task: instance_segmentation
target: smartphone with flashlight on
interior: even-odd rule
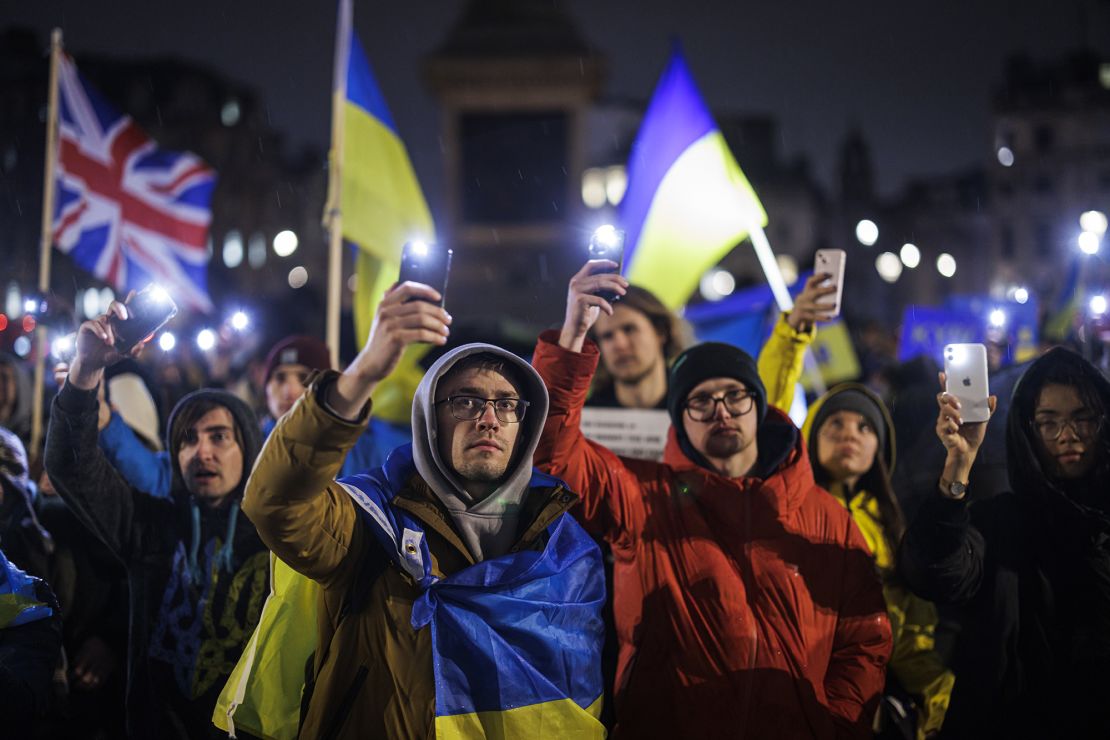
[[[445,303],[448,280],[453,252],[438,245],[419,241],[413,241],[405,244],[402,251],[400,272],[398,282],[409,281],[429,286],[439,292],[441,299],[438,303],[442,308]]]
[[[625,232],[610,225],[603,225],[595,230],[591,236],[588,248],[589,260],[609,260],[617,264],[616,269],[609,269],[599,270],[594,273],[613,273],[620,274],[623,264],[625,237]],[[609,302],[619,301],[620,295],[610,291],[600,291],[595,294]]]
[[[964,423],[973,422],[985,422],[990,418],[987,355],[985,344],[949,344],[944,347],[944,369],[946,377],[946,392],[956,398],[961,406],[960,415]]]
[[[156,284],[150,284],[134,295],[125,304],[128,316],[127,320],[121,320],[114,314],[109,317],[115,336],[115,348],[122,354],[128,353],[139,343],[149,338],[168,323],[178,313],[178,308],[165,289]]]
[[[818,249],[815,256],[814,274],[827,274],[831,276],[823,283],[823,287],[836,287],[836,293],[820,297],[816,302],[823,306],[828,306],[827,312],[834,317],[840,314],[846,258],[846,251],[838,249]]]

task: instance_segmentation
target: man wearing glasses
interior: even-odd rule
[[[393,450],[382,468],[335,480],[346,455],[367,425],[371,390],[394,368],[409,343],[445,344],[452,318],[437,304],[439,294],[427,286],[406,282],[385,294],[365,348],[341,375],[330,370],[314,377],[305,393],[276,426],[249,481],[244,509],[276,556],[323,587],[317,646],[302,706],[300,737],[600,737],[603,578],[600,551],[567,511],[579,500],[561,481],[533,470],[531,461],[547,414],[548,396],[533,367],[511,353],[492,345],[468,344],[448,352],[429,369],[414,395],[412,415],[413,443]]]
[[[1054,348],[1030,364],[1017,384],[1006,419],[1006,461],[1011,492],[980,499],[967,483],[989,422],[963,423],[958,400],[944,392],[938,394],[937,435],[947,451],[937,493],[924,504],[906,532],[898,565],[909,586],[923,597],[958,606],[959,628],[951,666],[957,677],[943,735],[955,738],[1110,737],[1110,544],[1110,432],[1106,420],[1110,405],[1110,384],[1093,364],[1065,348]]]
[[[600,313],[612,314],[612,305],[596,294],[606,291],[623,295],[628,281],[605,270],[617,265],[594,260],[571,279],[563,328],[540,336],[533,362],[549,389],[551,405],[535,460],[538,467],[564,479],[584,497],[575,512],[588,531],[609,541],[614,553],[614,601],[620,652],[616,679],[616,737],[869,737],[892,640],[881,589],[865,543],[847,511],[815,484],[798,430],[780,410],[769,408],[754,360],[740,349],[722,343],[702,343],[679,355],[670,371],[667,398],[671,429],[663,463],[626,459],[583,437],[578,421],[600,353],[586,335]]]

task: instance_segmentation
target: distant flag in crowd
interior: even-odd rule
[[[164,286],[178,303],[206,312],[213,310],[206,285],[208,231],[211,220],[210,202],[217,178],[213,170],[192,153],[163,150],[141,130],[131,117],[116,110],[81,76],[72,60],[63,54],[59,68],[58,122],[59,140],[55,176],[54,244],[84,269],[113,286],[120,295],[155,281]]]
[[[628,188],[621,205],[621,223],[627,234],[624,272],[631,282],[652,290],[670,309],[681,307],[692,294],[704,272],[714,265],[756,226],[761,228],[767,224],[767,215],[729,148],[699,93],[680,49],[677,44],[658,84],[634,144],[629,163]]]
[[[1085,292],[1080,280],[1081,260],[1078,256],[1072,256],[1062,287],[1057,295],[1055,303],[1048,311],[1044,326],[1045,338],[1050,341],[1061,342],[1065,340],[1075,332],[1077,318],[1080,312]]]
[[[332,163],[339,180],[339,204],[344,238],[358,246],[355,315],[356,338],[360,346],[367,336],[375,310],[385,291],[395,280],[399,271],[401,250],[405,242],[415,240],[434,241],[435,231],[432,218],[406,149],[351,22],[350,0],[341,0],[334,87],[333,94],[342,96],[342,133],[333,139]],[[334,192],[329,195],[334,204]]]

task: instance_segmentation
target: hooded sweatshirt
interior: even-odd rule
[[[899,557],[899,570],[913,589],[927,599],[959,605],[960,631],[952,662],[957,679],[944,737],[1110,737],[1110,578],[1110,453],[1110,434],[1105,415],[1110,406],[1110,384],[1089,362],[1069,351],[1058,347],[1033,362],[1017,385],[1006,422],[1008,471],[1012,492],[979,501],[951,501],[937,494],[924,504],[908,530]],[[1101,463],[1082,481],[1064,481],[1051,477],[1041,466],[1032,420],[1040,388],[1062,375],[1081,380],[1093,390],[1104,423],[1095,444],[1103,446]]]
[[[548,411],[548,392],[538,373],[525,361],[508,351],[489,344],[475,343],[461,346],[445,354],[432,365],[417,388],[413,402],[412,423],[414,460],[417,471],[450,513],[456,530],[477,561],[500,556],[515,543],[520,509],[532,475],[532,460]],[[436,402],[438,385],[459,361],[477,354],[493,355],[514,368],[525,386],[519,389],[521,398],[529,402],[509,467],[499,486],[484,499],[477,500],[466,492],[461,479],[442,458],[439,452]]]
[[[230,496],[231,504],[215,510],[197,505],[186,488],[173,449],[173,485],[170,497],[156,498],[132,489],[113,468],[97,444],[97,400],[95,391],[83,391],[66,383],[52,403],[45,458],[46,468],[56,489],[85,527],[98,536],[126,567],[130,601],[127,695],[127,722],[130,737],[204,737],[214,730],[209,717],[216,698],[258,621],[268,586],[268,554],[250,521],[238,512],[242,492],[260,446],[260,433],[251,411],[242,401],[223,391],[201,390],[184,397],[170,414],[166,437],[184,407],[202,401],[212,401],[230,410],[242,441],[243,478]]]

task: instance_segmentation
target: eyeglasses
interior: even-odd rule
[[[717,396],[706,394],[701,394],[688,398],[685,406],[687,413],[692,420],[702,422],[709,421],[715,417],[718,403],[722,404],[731,416],[739,416],[749,413],[754,405],[754,394],[742,389],[736,389]]]
[[[497,419],[503,423],[520,423],[524,417],[530,402],[519,398],[506,398],[488,399],[466,395],[457,395],[439,401],[434,405],[448,404],[453,417],[458,420],[471,421],[481,418],[487,405],[492,405]]]
[[[1053,420],[1034,422],[1033,426],[1044,441],[1055,441],[1062,435],[1065,428],[1070,426],[1075,435],[1082,439],[1090,439],[1100,432],[1102,419],[1096,415],[1091,417],[1072,418],[1063,421]]]

